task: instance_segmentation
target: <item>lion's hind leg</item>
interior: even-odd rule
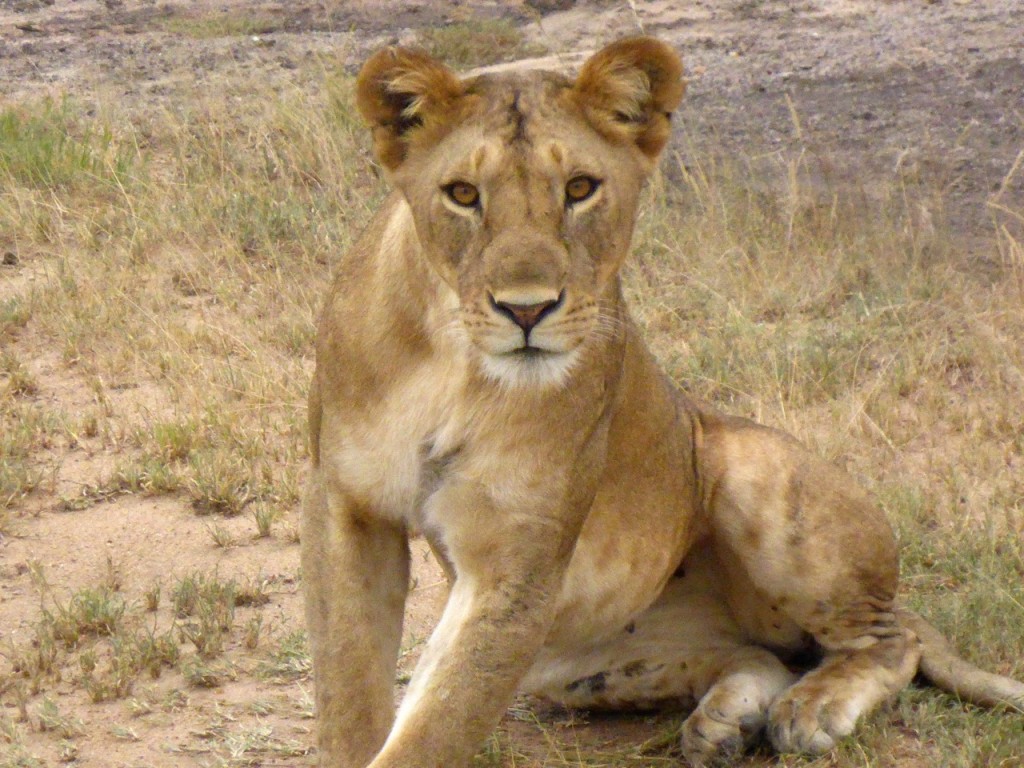
[[[797,631],[808,634],[823,651],[822,663],[779,696],[769,711],[769,736],[780,752],[822,753],[852,731],[858,719],[907,685],[919,667],[920,643],[899,621],[894,602],[898,581],[898,560],[894,536],[882,513],[846,474],[810,454],[787,435],[743,420],[709,417],[704,420],[701,463],[716,553],[722,564],[731,612],[753,642],[786,648]]]
[[[823,753],[831,749],[838,739],[851,733],[860,717],[906,686],[917,671],[919,656],[916,640],[900,636],[887,641],[880,641],[868,648],[839,650],[827,653],[821,664],[779,697],[770,709],[768,734],[774,747],[781,752]]]
[[[545,648],[524,682],[524,690],[567,707],[596,710],[653,709],[669,705],[694,709],[682,726],[682,750],[692,766],[703,766],[742,751],[762,735],[771,702],[797,678],[769,650],[748,644],[732,618],[720,592],[716,561],[705,548],[690,555],[654,604],[619,631],[581,652],[576,648]]]

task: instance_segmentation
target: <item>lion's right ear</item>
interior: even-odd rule
[[[398,47],[392,47],[377,52],[364,64],[357,79],[356,100],[358,109],[371,128],[377,158],[388,171],[397,168],[406,157],[412,135],[435,127],[451,115],[451,105],[465,93],[462,83],[452,71],[422,51]]]

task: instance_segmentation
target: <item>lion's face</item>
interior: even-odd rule
[[[634,214],[645,170],[637,151],[607,143],[558,93],[566,87],[551,81],[504,78],[477,80],[470,88],[483,94],[470,118],[433,146],[411,156],[394,178],[411,205],[418,232],[433,266],[458,295],[460,324],[489,374],[506,382],[558,381],[564,378],[581,348],[601,327],[599,300],[628,248]]]
[[[369,61],[360,76],[360,109],[376,127],[377,153],[410,206],[424,256],[458,298],[458,324],[488,375],[510,384],[564,382],[583,348],[608,330],[601,305],[629,248],[639,193],[668,132],[667,115],[683,92],[677,57],[661,45],[654,48],[665,60],[634,50],[640,41],[625,41],[617,59],[614,46],[588,62],[576,82],[548,73],[479,76],[464,82],[427,56],[402,50],[385,51]]]

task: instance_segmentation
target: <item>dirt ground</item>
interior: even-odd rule
[[[478,2],[365,0],[284,3],[198,0],[194,2],[1,0],[0,5],[0,94],[10,99],[61,89],[75,94],[109,90],[139,109],[155,108],[180,89],[203,86],[220,68],[243,68],[256,77],[287,81],[309,78],[312,58],[342,54],[352,72],[375,47],[414,40],[417,30],[469,18],[510,18],[523,25],[530,39],[552,53],[542,64],[570,66],[607,40],[641,32],[657,35],[678,46],[686,61],[691,85],[677,125],[698,149],[705,137],[767,157],[808,136],[834,162],[835,181],[910,171],[940,182],[951,194],[950,218],[965,234],[988,231],[985,201],[1000,185],[1024,143],[1024,58],[1020,52],[1024,7],[1015,0],[761,0],[615,2],[610,0]],[[162,20],[232,12],[241,6],[268,31],[247,38],[225,37],[201,40],[167,32]],[[1004,195],[1024,196],[1024,178],[1017,174]]]
[[[677,146],[685,156],[713,143],[776,163],[799,142],[829,160],[814,170],[821,185],[856,183],[871,191],[871,181],[904,174],[946,191],[945,215],[981,264],[986,258],[993,202],[1019,207],[1024,203],[1024,175],[1008,173],[1024,151],[1024,5],[1018,0],[778,0],[494,2],[355,0],[348,2],[242,2],[238,0],[0,0],[0,105],[47,94],[114,97],[128,110],[157,115],[165,103],[209,86],[223,69],[274,82],[312,84],[322,75],[318,60],[340,56],[353,72],[369,52],[382,45],[413,40],[418,30],[468,18],[509,18],[522,26],[549,66],[570,66],[605,41],[640,32],[658,35],[682,50],[690,76],[688,96],[677,118]],[[0,538],[0,646],[18,644],[30,636],[39,614],[38,565],[58,594],[114,577],[135,597],[155,580],[212,568],[225,578],[263,580],[271,599],[273,625],[281,632],[301,628],[297,545],[286,537],[247,541],[244,517],[225,522],[245,546],[211,548],[205,522],[176,497],[125,497],[77,511],[60,511],[60,499],[101,467],[114,465],[116,454],[69,451],[48,491],[32,495],[18,512],[17,534]],[[269,746],[254,765],[312,765],[308,678],[284,685],[256,681],[239,653],[236,680],[213,690],[190,690],[188,706],[167,701],[175,681],[168,678],[144,692],[156,715],[126,723],[125,703],[88,704],[81,695],[73,702],[88,732],[67,761],[80,766],[181,766],[217,764],[234,733],[256,721]],[[427,635],[445,595],[439,571],[425,550],[418,547],[406,647]],[[183,34],[166,21],[234,14],[241,9],[261,22],[253,34],[203,37]],[[61,381],[63,367],[56,361],[38,360],[35,370],[46,391],[69,407],[90,393]],[[646,738],[647,721],[613,719],[595,724],[593,740]],[[28,733],[26,748],[50,765],[62,759],[61,745],[50,734]],[[31,284],[34,274],[27,265],[0,270],[0,298]],[[128,387],[114,395],[128,400],[148,397],[144,389]],[[266,716],[253,708],[257,702],[269,702]]]

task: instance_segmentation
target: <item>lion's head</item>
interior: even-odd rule
[[[377,157],[410,207],[422,253],[457,296],[461,326],[490,376],[509,383],[562,382],[585,344],[601,335],[601,305],[628,250],[641,188],[670,135],[669,116],[684,92],[681,61],[671,48],[651,38],[637,38],[614,43],[587,60],[575,81],[549,72],[480,75],[464,80],[423,52],[399,48],[384,49],[367,61],[358,78],[357,104],[372,127]]]

